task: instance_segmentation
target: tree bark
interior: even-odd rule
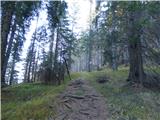
[[[53,51],[54,39],[54,35],[55,29],[53,27],[52,33],[52,37],[50,45],[49,58],[49,62],[50,66],[49,64],[50,69],[49,76],[49,80],[46,81],[51,81],[52,77],[52,72],[51,72],[53,69],[53,64],[54,66],[53,59]]]
[[[1,17],[2,19],[1,24],[2,28],[1,31],[2,29],[1,34],[1,41],[2,39],[1,44],[1,84],[2,86],[5,85],[5,72],[3,68],[5,60],[5,56],[7,45],[8,35],[10,31],[10,27],[12,22],[12,18],[14,11],[13,11],[15,3],[16,2],[11,2],[2,1],[2,5],[3,5],[2,8],[2,17]],[[4,2],[4,5],[3,3]]]
[[[12,85],[13,81],[14,70],[15,66],[15,59],[13,58],[11,69],[10,77],[9,84],[10,85]]]
[[[112,22],[112,26],[111,26],[113,30],[112,31],[111,36],[112,34],[111,45],[112,57],[111,55],[112,59],[112,68],[113,70],[117,70],[117,59],[116,50],[117,52],[116,47],[116,40],[117,42],[116,38],[117,40],[115,25],[116,27],[116,17],[115,12],[117,5],[117,4],[114,0],[112,3],[112,18],[113,16],[112,20],[113,18]]]
[[[50,55],[49,58],[50,56],[49,60],[50,66],[52,70],[53,62],[53,49],[54,37],[54,31],[52,34],[52,39],[50,45],[50,52],[49,53]]]
[[[12,27],[11,35],[9,40],[7,49],[4,59],[3,57],[4,61],[2,60],[3,61],[2,66],[2,68],[1,75],[2,73],[1,78],[2,81],[1,82],[5,83],[5,76],[8,63],[9,59],[13,44],[13,41],[16,29],[16,21],[14,21],[14,23]]]
[[[34,82],[34,77],[36,72],[35,71],[35,63],[36,65],[35,61],[36,63],[35,59],[36,55],[36,51],[32,51],[34,52],[33,55],[32,66],[32,70],[31,74],[32,72],[31,82]]]
[[[17,42],[14,44],[14,50],[12,62],[11,71],[10,76],[9,85],[12,85],[13,84],[14,74],[15,66],[17,58],[15,57],[18,57],[18,46],[19,48],[18,44],[19,46],[19,41],[15,41]]]
[[[90,0],[90,20],[89,33],[88,47],[88,72],[91,72],[92,60],[92,47],[91,34],[92,33],[91,29],[92,25],[91,27],[92,22],[91,24],[91,20],[92,14],[91,16],[92,12],[91,10],[92,8],[92,4]]]
[[[129,27],[128,32],[129,46],[128,44],[129,58],[130,67],[129,71],[129,75],[128,79],[129,81],[143,84],[143,81],[145,76],[143,66],[142,53],[141,44],[140,33],[141,35],[140,29],[141,31],[141,27],[137,25],[138,19],[139,21],[140,14],[137,12],[133,11],[129,13],[129,20],[128,25]]]
[[[29,62],[28,59],[25,67],[24,80],[24,82],[27,83],[27,81],[28,69]]]
[[[64,56],[63,57],[65,64],[67,72],[68,75],[70,80],[71,80],[71,77],[68,65],[66,60]]]
[[[34,75],[33,81],[35,82],[37,77],[37,71],[39,58],[39,51],[38,49],[38,53],[35,64]]]
[[[31,61],[29,61],[28,69],[27,78],[27,83],[31,82],[30,78],[31,68]]]
[[[54,83],[56,83],[58,78],[58,72],[57,74],[58,68],[57,64],[58,66],[58,60],[57,62],[58,57],[58,53],[59,39],[59,26],[57,29],[57,36],[56,41],[55,50],[54,63],[54,73],[55,77],[54,75],[55,79],[53,82]]]
[[[128,79],[134,82],[137,82],[143,84],[144,73],[143,66],[142,56],[141,49],[141,45],[140,41],[136,41],[135,43],[129,43],[129,56],[130,56],[129,60],[130,64],[129,77]]]

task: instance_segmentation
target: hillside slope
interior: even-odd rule
[[[71,75],[73,79],[82,78],[80,79],[88,80],[93,87],[102,94],[105,99],[107,107],[108,115],[109,120],[160,120],[160,94],[158,91],[154,91],[144,88],[141,86],[131,86],[127,84],[126,80],[128,73],[126,68],[124,68],[114,72],[111,70],[107,70],[98,71],[87,73],[89,72],[74,73]],[[66,78],[65,82],[59,86],[43,85],[39,83],[29,84],[21,84],[9,87],[2,89],[2,94],[1,98],[2,102],[2,120],[30,120],[28,119],[37,120],[47,120],[51,118],[57,114],[54,108],[55,108],[54,104],[58,102],[57,100],[57,96],[62,93],[68,85],[70,79]],[[104,83],[99,82],[100,79],[105,79]]]

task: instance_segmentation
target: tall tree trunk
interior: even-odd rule
[[[92,8],[92,1],[90,1],[90,26],[89,35],[88,48],[88,72],[92,71],[91,70],[92,60],[91,56],[92,58],[92,48],[91,35],[91,27],[92,21],[91,23],[91,18],[92,14],[91,16],[92,12],[91,10]]]
[[[35,70],[35,63],[36,65],[35,61],[36,63],[35,59],[36,55],[36,51],[32,51],[34,52],[33,55],[32,68],[32,73],[31,82],[34,82]]]
[[[3,5],[2,8],[2,13],[1,20],[2,18],[1,24],[2,28],[1,31],[2,29],[1,34],[1,41],[2,39],[1,44],[1,84],[2,86],[5,85],[5,69],[3,68],[5,60],[5,56],[7,45],[8,36],[10,29],[11,24],[12,22],[12,18],[14,11],[13,11],[15,3],[16,2],[10,2],[2,1],[2,5]],[[3,2],[4,2],[6,3],[3,4]]]
[[[112,33],[112,38],[111,40],[112,44],[111,45],[112,49],[111,47],[112,55],[112,68],[113,70],[117,70],[117,62],[116,47],[116,38],[117,40],[116,33],[116,28],[115,30],[116,22],[116,18],[115,11],[117,6],[117,2],[115,1],[113,1],[112,4],[112,18],[113,16],[112,21],[112,30],[113,28]]]
[[[27,75],[28,73],[27,78],[27,80],[28,82],[32,82],[32,77],[30,80],[30,76],[32,72],[31,68],[33,68],[34,64],[33,65],[34,59],[35,54],[33,53],[34,51],[35,44],[34,46],[35,42],[35,40],[34,38],[33,43],[31,50],[30,58],[29,59],[28,71]],[[33,75],[33,74],[32,73],[32,75]]]
[[[31,67],[31,60],[29,63],[27,76],[27,81],[28,83],[32,81],[30,79]]]
[[[52,40],[50,46],[50,53],[49,51],[50,56],[49,61],[51,69],[52,69],[53,63],[53,45],[54,39],[54,35],[52,35]]]
[[[9,85],[12,85],[13,83],[14,76],[13,78],[14,75],[15,67],[16,62],[16,58],[18,55],[18,48],[19,42],[18,39],[14,45],[14,50],[12,63],[10,76]]]
[[[38,54],[36,59],[37,59],[35,63],[34,76],[33,80],[35,83],[37,76],[37,71],[39,58],[39,51],[38,49]]]
[[[1,86],[3,87],[5,84],[5,70],[4,68],[5,56],[7,45],[8,35],[9,33],[12,20],[12,17],[14,12],[13,10],[15,2],[10,2],[10,3],[5,1],[4,5],[2,2],[3,5],[2,10],[2,18],[1,16],[2,20],[1,24],[2,28],[1,35],[1,41],[2,39],[1,44]]]
[[[50,66],[49,64],[50,69],[48,70],[50,70],[49,73],[49,80],[46,81],[51,81],[52,77],[52,72],[51,72],[53,69],[53,64],[54,66],[53,61],[53,51],[54,39],[54,35],[55,29],[53,29],[52,33],[52,37],[50,45],[49,58],[49,62]]]
[[[72,57],[71,59],[72,52],[71,54],[71,49],[69,49],[68,56],[69,57],[68,60],[68,67],[69,71],[71,69]],[[72,44],[71,42],[69,45],[69,48],[71,48]]]
[[[27,82],[28,74],[29,61],[27,61],[25,69],[24,78],[24,82],[27,83],[28,81]]]
[[[117,70],[117,59],[116,50],[116,46],[114,40],[115,42],[115,38],[113,38],[112,43],[112,49],[111,47],[112,51],[111,49],[112,53],[112,65],[111,65],[113,70]]]
[[[35,52],[34,54],[35,50],[35,44],[36,40],[37,28],[39,17],[38,15],[37,19],[35,31],[34,38],[31,44],[32,44],[30,53],[29,62],[28,69],[27,78],[27,82],[33,82],[32,79],[33,81],[32,77],[30,80],[30,76],[32,72],[31,68],[34,68],[34,63],[33,63],[35,59]],[[32,75],[33,77],[33,74]]]
[[[57,75],[58,65],[57,67],[58,63],[58,59],[57,61],[58,57],[58,53],[59,39],[59,26],[57,29],[57,34],[56,41],[55,50],[54,63],[54,68],[55,80],[57,80],[58,76]],[[58,81],[53,81],[53,83],[56,83]]]
[[[12,85],[13,81],[14,77],[13,79],[15,65],[15,58],[13,58],[11,69],[10,77],[9,84],[10,85]]]
[[[128,28],[129,26],[128,33],[129,44],[128,48],[129,54],[129,59],[130,67],[128,80],[134,82],[140,83],[143,84],[143,80],[145,76],[143,66],[142,54],[141,45],[141,41],[140,36],[141,32],[140,31],[141,27],[136,25],[138,21],[140,16],[139,12],[132,11],[131,13],[130,11],[129,18]]]
[[[5,82],[5,76],[8,63],[11,51],[13,45],[13,41],[16,29],[16,23],[17,25],[16,21],[15,19],[13,26],[12,25],[12,29],[10,37],[8,44],[8,45],[5,57],[2,59],[4,59],[2,69],[1,75],[2,73],[1,78],[2,82]]]
[[[134,82],[137,82],[143,84],[144,73],[143,66],[142,55],[141,51],[142,53],[141,48],[141,44],[140,40],[138,41],[137,41],[133,43],[130,42],[129,45],[129,56],[130,56],[129,60],[130,64],[129,77],[128,79]]]
[[[89,47],[88,52],[88,72],[91,72],[92,58],[92,45],[91,40],[91,36],[90,34],[89,41],[89,45],[88,49]]]
[[[71,77],[68,65],[66,60],[64,56],[63,55],[64,62],[66,67],[67,73],[69,77],[70,81],[71,79]]]

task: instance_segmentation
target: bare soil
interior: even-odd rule
[[[58,98],[58,102],[56,102],[56,115],[54,119],[55,120],[107,120],[107,110],[104,98],[101,94],[97,92],[94,88],[89,85],[89,82],[81,79],[79,79],[71,81],[67,88]]]

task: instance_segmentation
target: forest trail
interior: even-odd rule
[[[58,98],[58,103],[56,103],[56,109],[57,107],[56,113],[57,111],[57,116],[53,119],[56,120],[107,120],[107,110],[106,106],[105,101],[102,95],[96,91],[93,87],[90,86],[88,81],[80,79],[78,79],[70,82],[66,89]]]

